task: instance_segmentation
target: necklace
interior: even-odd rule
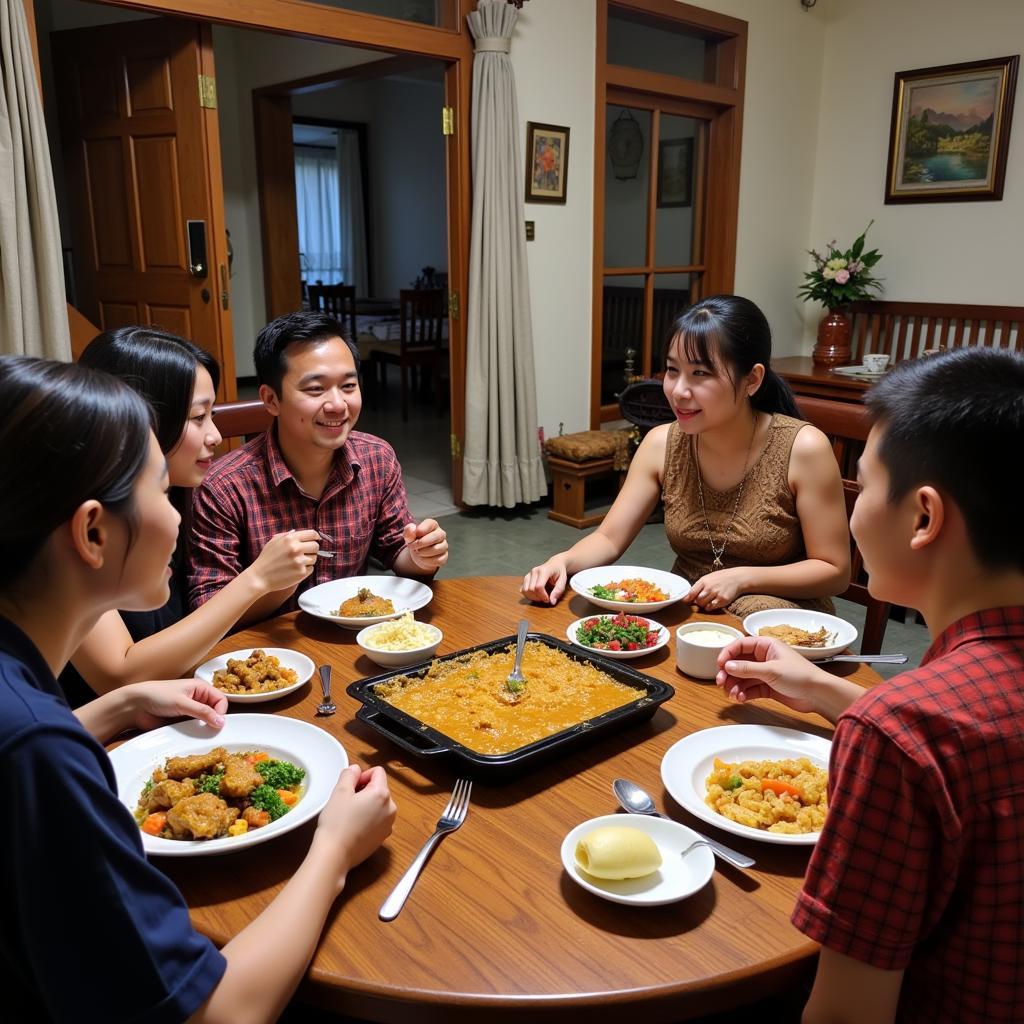
[[[744,460],[744,473],[739,485],[733,508],[732,513],[724,531],[720,546],[715,544],[706,510],[699,456],[699,436],[694,438],[694,451],[698,472],[698,493],[708,539],[713,557],[712,571],[723,569],[723,557],[731,530],[737,515],[739,506],[748,476],[753,467],[747,467],[757,428],[757,414],[755,410],[753,428]]]

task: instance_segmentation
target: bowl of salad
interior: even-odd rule
[[[569,586],[575,593],[601,608],[614,612],[622,612],[633,615],[642,615],[655,612],[682,599],[691,589],[690,583],[680,576],[666,571],[647,567],[615,565],[594,567],[576,573],[569,579]]]
[[[666,645],[670,636],[669,629],[650,619],[625,613],[598,615],[578,619],[567,628],[566,635],[570,642],[583,649],[615,660],[629,660],[653,653]]]

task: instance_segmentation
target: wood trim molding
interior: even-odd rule
[[[343,81],[371,80],[376,78],[411,72],[437,63],[437,58],[403,54],[285,82],[275,83],[255,89],[255,93],[271,95],[294,95],[311,93],[331,88]]]

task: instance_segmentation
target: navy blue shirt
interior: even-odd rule
[[[180,1022],[186,1019],[204,1003],[223,976],[227,961],[212,943],[192,929],[185,902],[172,882],[145,859],[137,822],[117,797],[115,775],[105,751],[71,713],[49,668],[28,637],[8,621],[0,617],[0,805],[3,815],[0,849],[0,1014],[8,1021]]]

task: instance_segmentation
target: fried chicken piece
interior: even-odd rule
[[[235,821],[239,813],[237,808],[229,807],[221,798],[209,793],[202,793],[184,798],[167,811],[167,821],[175,839],[211,839],[226,835],[228,827]]]
[[[227,751],[221,746],[207,753],[167,759],[165,770],[168,778],[180,780],[191,777],[195,777],[225,762],[228,756]]]
[[[244,757],[237,755],[229,755],[225,763],[225,770],[220,789],[225,796],[236,798],[245,798],[257,787],[263,784],[263,778],[253,765]]]
[[[813,633],[791,625],[781,624],[777,626],[763,627],[758,630],[759,635],[772,637],[792,646],[819,648],[827,645],[832,636],[824,626]]]
[[[392,614],[395,610],[392,600],[375,595],[369,588],[360,588],[356,596],[343,602],[336,614],[345,617],[366,617]]]
[[[182,781],[168,780],[157,782],[150,790],[145,801],[145,807],[149,812],[168,809],[187,797],[194,795],[195,791],[195,783],[193,779],[188,778]]]
[[[262,827],[270,823],[271,820],[270,815],[267,811],[248,806],[242,813],[242,817],[251,829]]]

